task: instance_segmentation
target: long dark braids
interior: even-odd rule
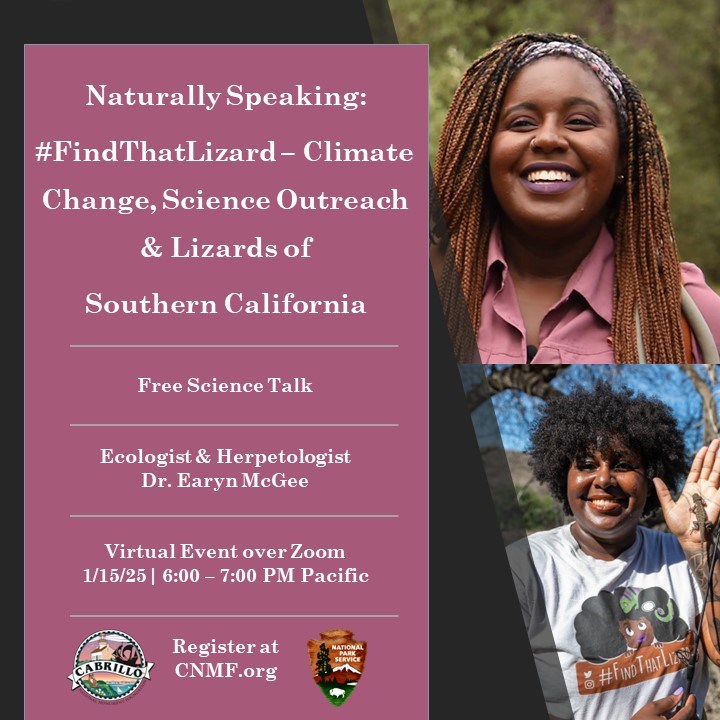
[[[607,64],[622,85],[627,117],[620,124],[621,144],[625,152],[624,180],[610,200],[606,222],[615,240],[616,279],[613,294],[612,342],[616,363],[637,363],[640,359],[637,336],[638,317],[647,363],[683,363],[685,358],[681,321],[681,292],[680,263],[670,214],[669,199],[670,188],[669,169],[664,146],[652,116],[637,86],[615,65],[606,53],[573,34],[520,33],[501,41],[474,62],[463,74],[443,124],[433,171],[435,186],[431,212],[435,220],[433,239],[446,254],[439,289],[457,360],[465,363],[477,357],[476,348],[490,234],[499,210],[490,184],[488,162],[490,146],[506,89],[517,71],[519,58],[532,43],[566,42],[591,51]]]

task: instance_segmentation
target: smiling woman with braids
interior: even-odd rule
[[[669,406],[652,397],[600,381],[590,389],[578,387],[547,402],[531,432],[529,454],[535,480],[549,489],[571,521],[553,529],[536,532],[508,546],[508,557],[550,718],[566,720],[654,720],[671,717],[677,720],[692,720],[701,715],[709,683],[708,661],[720,664],[717,629],[720,616],[720,563],[711,563],[713,530],[720,514],[720,442],[716,439],[697,451],[691,464],[687,462],[683,436]],[[660,507],[668,530],[650,529],[640,521]],[[706,595],[712,566],[712,592]]]
[[[670,181],[665,149],[648,107],[635,84],[603,52],[574,35],[523,33],[500,42],[468,67],[456,91],[443,126],[434,168],[436,192],[432,209],[434,219],[430,256],[458,362],[496,363],[654,363],[717,362],[720,339],[720,297],[706,282],[698,266],[679,260],[669,205]]]

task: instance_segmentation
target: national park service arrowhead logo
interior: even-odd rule
[[[342,705],[355,690],[362,676],[367,650],[367,642],[355,640],[351,631],[344,629],[333,629],[320,633],[320,639],[312,639],[307,642],[310,662],[314,680],[329,702],[336,706]]]

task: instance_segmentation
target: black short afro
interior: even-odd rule
[[[529,456],[536,481],[546,486],[554,497],[561,503],[566,514],[571,515],[567,494],[567,476],[571,465],[576,458],[590,449],[602,452],[606,450],[609,440],[618,440],[641,457],[648,484],[648,499],[643,513],[646,517],[660,506],[652,481],[653,476],[661,478],[673,494],[677,491],[689,468],[683,437],[672,411],[665,403],[625,388],[613,389],[607,381],[601,380],[591,389],[578,388],[548,401],[531,430]]]

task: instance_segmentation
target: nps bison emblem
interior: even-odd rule
[[[339,628],[321,632],[319,639],[310,639],[307,644],[313,679],[330,703],[337,706],[345,703],[356,689],[364,670],[364,665],[367,652],[367,642],[355,640],[351,631]]]

